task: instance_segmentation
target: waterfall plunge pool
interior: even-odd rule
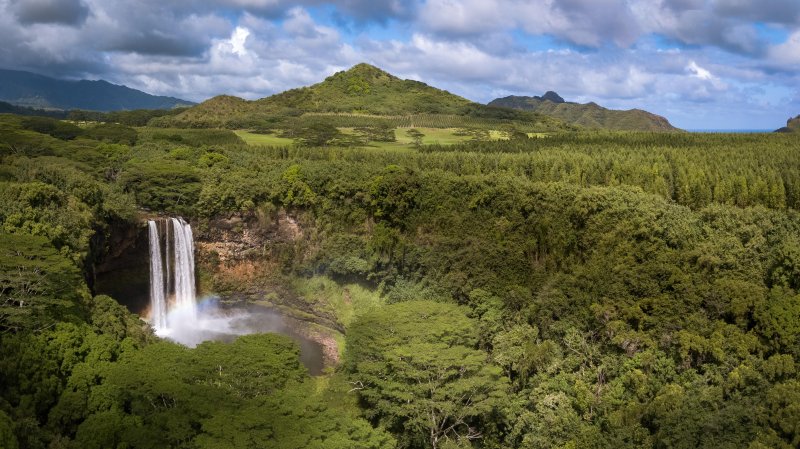
[[[254,304],[222,304],[218,297],[208,297],[199,301],[194,312],[179,308],[174,308],[169,311],[170,328],[157,331],[157,335],[189,347],[194,347],[205,341],[217,341],[230,342],[239,336],[257,333],[275,333],[285,335],[293,339],[300,346],[300,361],[308,370],[310,375],[321,375],[325,366],[323,346],[298,331],[299,323],[273,308]]]

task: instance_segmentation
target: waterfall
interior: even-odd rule
[[[167,249],[165,252],[166,262],[165,266],[166,272],[166,278],[164,283],[164,287],[165,295],[169,296],[169,293],[171,286],[170,280],[172,279],[171,272],[172,262],[171,264],[170,251],[168,250],[170,247],[170,231],[169,233],[170,226],[166,225],[164,230],[165,238],[165,248]],[[166,221],[165,225],[169,223]]]
[[[180,308],[186,312],[187,317],[196,319],[195,276],[194,252],[193,235],[190,225],[181,218],[171,218],[170,221],[172,225],[173,233],[174,265],[174,281],[176,307]]]
[[[158,333],[165,334],[179,321],[195,321],[197,316],[193,233],[189,224],[181,218],[171,218],[164,221],[164,252],[166,263],[162,263],[162,241],[159,231],[159,223],[153,220],[148,220],[150,252],[150,275],[151,323]]]
[[[154,328],[158,331],[167,328],[167,313],[161,252],[157,222],[148,220],[149,236],[150,266],[150,287],[151,309],[151,321]]]

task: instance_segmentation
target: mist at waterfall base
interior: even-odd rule
[[[197,299],[195,290],[193,237],[190,225],[179,217],[147,222],[150,251],[150,306],[146,314],[157,335],[192,348],[205,341],[220,341],[229,342],[242,335],[271,332],[283,334],[292,338],[299,344],[301,351],[300,359],[312,375],[320,374],[324,366],[322,347],[316,342],[296,332],[285,317],[274,309],[256,305],[224,305],[218,296],[209,296]]]
[[[221,309],[219,303],[219,298],[211,296],[200,300],[194,307],[180,306],[170,307],[164,318],[170,326],[158,327],[154,326],[155,331],[158,336],[169,339],[189,347],[195,347],[202,342],[210,340],[221,340],[226,341],[231,340],[237,336],[258,332],[257,329],[250,328],[247,324],[249,312],[232,309]],[[281,317],[268,317],[272,320],[281,320]]]

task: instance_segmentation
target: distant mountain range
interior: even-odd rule
[[[401,79],[374,66],[362,63],[348,70],[339,72],[314,85],[294,89],[253,101],[226,95],[217,96],[199,104],[172,97],[154,96],[141,91],[103,81],[66,81],[22,71],[0,69],[0,102],[9,103],[0,106],[0,112],[57,116],[59,110],[116,111],[150,109],[171,109],[182,106],[193,106],[179,113],[165,115],[154,122],[159,126],[244,128],[255,126],[270,126],[283,120],[304,115],[338,115],[375,118],[425,116],[448,117],[448,123],[492,123],[498,125],[516,123],[532,124],[538,129],[549,131],[579,127],[620,130],[669,131],[677,130],[665,118],[639,109],[625,111],[609,110],[594,103],[582,104],[567,102],[555,92],[548,92],[540,97],[511,96],[494,100],[486,106],[418,81]]]
[[[226,95],[214,97],[176,116],[165,118],[160,124],[164,126],[208,126],[241,127],[259,123],[272,123],[290,117],[296,117],[304,114],[321,115],[347,115],[363,117],[399,117],[423,114],[445,116],[462,116],[469,119],[535,123],[545,129],[564,129],[568,127],[561,121],[542,114],[488,106],[474,102],[446,91],[435,88],[419,81],[401,79],[376,67],[361,63],[346,71],[339,72],[314,85],[290,90],[268,97],[252,101]]]
[[[624,110],[613,110],[602,107],[595,103],[581,104],[566,101],[555,92],[549,91],[542,96],[510,96],[496,99],[490,102],[489,106],[503,107],[536,112],[551,116],[563,120],[567,123],[593,129],[627,130],[646,131],[674,131],[678,129],[673,127],[666,118],[640,109]]]
[[[75,81],[61,80],[29,72],[0,69],[0,100],[18,106],[51,110],[69,110],[78,109],[96,111],[113,111],[143,109],[169,109],[180,106],[190,106],[196,103],[172,97],[156,96],[124,86],[116,85],[102,80],[94,81],[85,80]]]

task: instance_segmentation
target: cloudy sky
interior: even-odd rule
[[[153,93],[200,101],[223,92],[252,99],[315,82],[360,62],[372,63],[400,77],[417,79],[483,103],[505,95],[538,95],[553,89],[570,101],[593,101],[608,107],[625,109],[639,107],[665,116],[677,126],[688,129],[709,128],[767,129],[781,126],[788,117],[800,114],[800,0],[309,0],[293,2],[281,0],[0,0],[0,68],[28,70],[61,78],[103,79]]]

